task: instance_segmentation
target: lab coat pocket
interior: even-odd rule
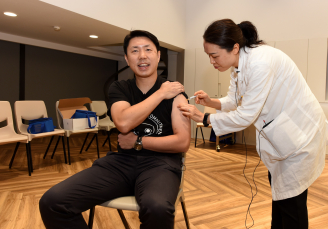
[[[284,159],[294,153],[304,145],[306,141],[306,136],[303,132],[293,121],[284,110],[270,125],[265,128],[263,128],[262,132],[264,136],[271,144],[275,149],[278,154],[280,159]]]

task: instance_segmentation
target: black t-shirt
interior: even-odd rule
[[[170,99],[164,100],[159,104],[143,122],[133,130],[134,133],[141,136],[148,136],[159,137],[171,135],[173,134],[172,123],[171,118],[172,106],[174,98]],[[160,88],[162,83],[164,83],[166,80],[159,76],[158,77],[153,87],[145,94],[137,87],[135,79],[131,79],[124,81],[116,81],[112,83],[109,89],[109,106],[108,115],[112,120],[111,113],[111,108],[114,103],[120,101],[127,101],[132,106],[141,102],[146,99]],[[125,150],[118,147],[118,151],[124,153],[143,155],[153,155],[157,153],[157,152],[152,151],[144,149],[137,151],[134,149]],[[183,93],[186,98],[188,98],[186,94]]]

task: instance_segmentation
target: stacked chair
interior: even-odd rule
[[[234,143],[235,139],[234,133],[232,133],[227,135],[221,136],[216,136],[216,151],[219,152],[220,152],[220,150],[219,141],[224,139],[231,138],[232,138]],[[195,143],[195,147],[196,149],[197,138],[197,134],[198,128],[200,128],[203,140],[204,145],[205,143],[204,136],[203,134],[202,127],[204,127],[204,124],[201,122],[197,123],[196,124]],[[204,113],[206,113],[215,114],[216,112],[216,110],[217,109],[205,106],[204,107]],[[208,128],[212,128],[212,125],[210,124],[206,127]]]
[[[95,112],[96,112],[97,116],[99,116],[99,124],[98,129],[101,130],[105,130],[107,133],[107,137],[105,141],[102,146],[104,146],[108,139],[109,144],[109,148],[110,152],[112,150],[111,147],[110,136],[113,130],[117,128],[116,127],[114,123],[112,122],[107,114],[107,106],[105,102],[106,101],[92,101],[92,102],[90,105],[91,110]],[[93,137],[88,146],[86,150],[86,152],[94,139],[94,137]],[[88,136],[87,134],[86,139]]]
[[[67,139],[68,155],[68,160],[70,165],[71,163],[70,156],[70,152],[69,139],[72,134],[78,134],[87,133],[87,137],[89,133],[94,133],[94,138],[96,138],[97,148],[97,154],[99,159],[100,155],[99,157],[98,137],[98,128],[89,129],[75,130],[69,130],[63,129],[63,119],[58,108],[59,102],[58,100],[56,103],[56,113],[58,125],[58,127],[64,131],[64,135],[65,135]],[[88,138],[86,138],[81,148],[80,152],[81,154],[85,144],[85,143],[87,139]]]
[[[62,140],[65,164],[67,164],[64,136],[67,138],[68,154],[68,158],[69,164],[71,164],[70,155],[69,138],[72,134],[87,133],[87,137],[90,133],[94,133],[94,135],[87,149],[88,149],[95,137],[96,138],[97,146],[97,153],[99,159],[98,135],[98,128],[77,130],[67,130],[63,129],[63,120],[58,108],[59,101],[56,102],[56,111],[58,126],[61,129],[55,129],[54,131],[35,134],[29,133],[27,130],[29,125],[25,123],[30,120],[48,117],[46,107],[44,101],[23,101],[15,101],[15,113],[17,129],[18,134],[15,132],[12,115],[12,110],[9,101],[0,101],[0,122],[6,122],[6,125],[0,129],[0,145],[13,143],[17,143],[12,157],[9,166],[11,169],[20,143],[26,143],[26,150],[28,170],[29,176],[33,171],[33,165],[31,145],[31,141],[35,138],[51,137],[50,141],[43,158],[45,158],[48,152],[52,142],[55,136],[59,136],[57,142],[52,154],[51,158],[53,158],[60,140]],[[108,140],[112,130],[115,127],[114,123],[110,121],[109,117],[105,116],[99,123],[100,128],[108,132]],[[105,115],[108,110],[104,101],[96,101],[96,104],[91,107],[98,111],[96,112],[101,116]],[[87,138],[86,138],[81,148],[80,153],[82,153]],[[109,146],[111,151],[111,145],[109,140]]]
[[[29,120],[41,118],[48,118],[46,107],[44,101],[16,101],[14,107],[15,105],[15,113],[17,128],[17,132],[22,135],[26,136],[28,140],[27,143],[27,150],[29,169],[29,176],[33,171],[33,167],[31,145],[31,141],[35,138],[42,138],[52,136],[51,140],[48,146],[45,155],[48,151],[54,136],[58,136],[62,138],[63,149],[64,153],[65,163],[67,163],[65,147],[64,138],[65,131],[58,129],[53,130],[55,131],[35,134],[32,134],[27,132],[28,125],[23,123],[23,120]],[[10,163],[10,169],[11,167],[15,156],[15,152]],[[55,153],[57,146],[59,142],[59,138],[54,151]]]
[[[21,143],[25,143],[26,145],[27,162],[29,175],[31,175],[30,166],[30,154],[28,146],[28,138],[26,135],[18,134],[15,132],[13,124],[12,111],[10,104],[8,101],[0,101],[0,122],[2,122],[6,121],[7,125],[1,128],[0,129],[0,145],[8,144],[12,143],[16,143],[16,145],[9,167],[10,168],[12,167],[13,161],[17,151],[20,144]]]

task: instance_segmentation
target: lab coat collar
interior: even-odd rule
[[[245,66],[244,67],[246,60],[248,52],[249,54],[249,49],[251,48],[245,47],[243,48],[241,48],[239,52],[239,57],[238,68],[235,68],[236,73],[238,70],[241,73],[243,73]]]
[[[239,57],[238,68],[234,68],[234,72],[237,73],[237,72],[239,73],[234,75],[238,75],[238,79],[241,81],[244,81],[244,79],[246,68],[247,58],[250,51],[250,48],[246,47],[245,48],[241,48],[239,52]]]

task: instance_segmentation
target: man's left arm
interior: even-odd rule
[[[185,152],[189,149],[190,143],[191,129],[191,125],[190,118],[183,116],[181,111],[177,108],[178,104],[182,103],[186,104],[188,103],[185,97],[180,94],[174,100],[172,106],[172,110],[171,117],[172,123],[173,135],[166,136],[162,137],[154,137],[146,136],[142,138],[143,148],[149,150],[165,153],[178,153]],[[121,148],[126,149],[131,149],[133,146],[137,138],[138,137],[131,132],[127,134],[120,134],[118,140]]]

